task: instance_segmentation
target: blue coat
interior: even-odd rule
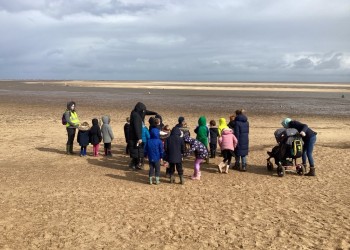
[[[162,157],[163,159],[163,145],[161,140],[160,139],[160,133],[159,129],[155,128],[152,128],[150,131],[150,138],[147,143],[145,149],[144,156],[148,158],[150,162],[158,162]]]
[[[77,138],[77,142],[78,142],[80,146],[88,146],[89,144],[90,138],[89,134],[89,130],[79,130]]]
[[[244,156],[248,155],[249,147],[249,124],[248,120],[246,116],[242,114],[241,114],[235,117],[234,135],[236,136],[236,137],[238,141],[237,148],[236,146],[234,153],[235,151],[236,156]]]

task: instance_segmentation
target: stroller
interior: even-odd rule
[[[301,137],[299,133],[296,129],[292,128],[284,129],[286,128],[282,128],[276,130],[274,134],[278,145],[274,147],[271,152],[266,152],[269,156],[267,159],[267,167],[268,171],[273,171],[274,165],[271,161],[272,157],[274,160],[274,162],[277,167],[277,173],[279,177],[283,177],[287,171],[295,171],[299,175],[304,175],[306,170],[303,164],[297,163],[297,159],[301,157],[303,152],[303,142]]]

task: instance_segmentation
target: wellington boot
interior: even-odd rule
[[[156,185],[160,184],[160,178],[159,177],[155,177],[156,181],[155,185],[156,183]]]
[[[152,185],[153,183],[153,177],[149,177],[149,184]]]
[[[73,151],[73,144],[72,144],[70,145],[69,146],[69,153],[71,154],[75,154]]]
[[[70,155],[70,145],[66,145],[66,154],[69,155]]]
[[[175,177],[172,175],[170,175],[170,183],[175,183]]]
[[[180,177],[180,184],[183,185],[184,185],[184,179],[183,175],[178,176]]]
[[[226,165],[225,169],[225,173],[228,174],[229,170],[229,165]]]
[[[248,171],[247,170],[246,168],[246,164],[242,164],[242,166],[241,170],[244,172]]]
[[[218,164],[218,169],[219,173],[222,173],[222,170],[225,165],[225,164],[226,163],[222,162]]]
[[[315,171],[315,167],[310,167],[310,171],[306,174],[304,175],[307,176],[316,176]]]

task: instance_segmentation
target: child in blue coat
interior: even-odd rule
[[[150,131],[150,138],[147,142],[146,147],[145,145],[144,157],[148,157],[150,170],[149,171],[149,184],[153,184],[153,177],[155,171],[156,186],[160,183],[159,177],[160,175],[160,162],[163,157],[163,146],[162,142],[160,138],[160,132],[158,128],[152,128]]]
[[[89,134],[89,132],[90,128],[88,123],[87,122],[83,122],[78,128],[79,130],[77,138],[77,141],[81,147],[80,154],[81,157],[86,156],[87,147],[89,144],[90,139]]]

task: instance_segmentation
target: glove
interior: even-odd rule
[[[302,137],[306,136],[305,132],[303,131],[301,131],[300,134]]]

